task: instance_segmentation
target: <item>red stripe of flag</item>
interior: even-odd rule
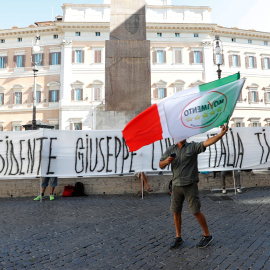
[[[157,105],[158,104],[154,104],[147,109],[141,113],[128,123],[122,132],[128,146],[130,152],[135,151],[146,145],[150,144],[158,140],[162,140],[162,133],[163,133],[158,110]]]

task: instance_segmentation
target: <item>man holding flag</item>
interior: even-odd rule
[[[171,209],[174,213],[174,217],[176,232],[176,238],[169,248],[176,248],[182,243],[181,232],[181,215],[182,205],[185,198],[187,199],[190,209],[197,219],[203,230],[204,235],[197,247],[202,248],[206,247],[213,239],[209,232],[206,220],[204,216],[200,211],[200,204],[197,183],[199,180],[198,176],[197,155],[202,152],[209,146],[217,142],[227,131],[227,127],[223,127],[221,133],[201,143],[187,143],[186,139],[197,134],[203,133],[213,128],[221,126],[228,122],[233,112],[242,89],[245,82],[245,78],[240,79],[240,72],[236,74],[186,90],[180,91],[162,100],[158,104],[154,104],[141,113],[128,123],[122,132],[130,152],[137,150],[156,141],[168,138],[172,138],[178,143],[166,150],[159,163],[160,168],[165,168],[168,164],[172,163],[173,179],[173,184]]]
[[[186,198],[191,212],[197,219],[203,230],[203,236],[201,240],[197,245],[198,248],[204,248],[208,246],[213,239],[213,237],[209,232],[205,216],[203,214],[200,210],[201,203],[199,197],[198,187],[197,183],[199,182],[197,156],[201,153],[205,151],[207,147],[215,143],[222,138],[222,136],[228,131],[228,127],[223,126],[220,134],[210,138],[203,142],[197,143],[193,142],[189,143],[183,140],[174,145],[170,146],[165,152],[160,160],[159,165],[162,170],[168,165],[171,164],[173,173],[171,205],[171,210],[174,214],[174,220],[176,232],[176,237],[174,241],[170,246],[170,249],[174,249],[178,247],[182,244],[181,231],[182,220],[181,215],[183,203]]]

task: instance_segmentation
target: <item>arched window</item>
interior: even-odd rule
[[[49,102],[57,102],[59,101],[60,87],[60,83],[58,82],[51,82],[48,84],[49,90]]]
[[[71,99],[73,101],[82,101],[83,99],[84,94],[83,91],[83,87],[84,83],[80,81],[79,82],[78,80],[73,83],[72,82]]]

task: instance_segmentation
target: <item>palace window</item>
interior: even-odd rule
[[[14,104],[22,104],[22,92],[15,92],[14,95]]]
[[[250,56],[246,56],[246,68],[257,68],[257,64],[256,57],[254,56],[248,55]]]
[[[199,64],[203,63],[203,53],[202,51],[194,50],[195,51],[191,51],[190,54],[190,63],[193,64]]]
[[[49,62],[50,60],[50,65],[60,65],[61,63],[61,52],[52,52],[54,53],[50,53],[50,57]]]
[[[153,56],[153,63],[159,64],[166,63],[166,51],[163,49],[156,49],[155,51],[154,49]]]
[[[59,100],[59,90],[50,90],[49,93],[49,102],[58,102]]]
[[[6,68],[7,62],[7,56],[1,56],[0,59],[0,69],[3,68],[1,69]]]
[[[0,93],[0,105],[4,105],[4,93]]]

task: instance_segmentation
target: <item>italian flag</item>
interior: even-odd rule
[[[245,79],[240,79],[240,73],[238,73],[215,81],[182,91],[178,92],[171,96],[164,99],[160,102],[151,106],[141,113],[128,123],[122,132],[130,152],[135,151],[146,145],[150,144],[158,140],[169,138],[173,138],[176,143],[183,140],[200,133],[203,133],[215,127],[221,126],[229,120],[234,110],[237,101],[242,89]]]

